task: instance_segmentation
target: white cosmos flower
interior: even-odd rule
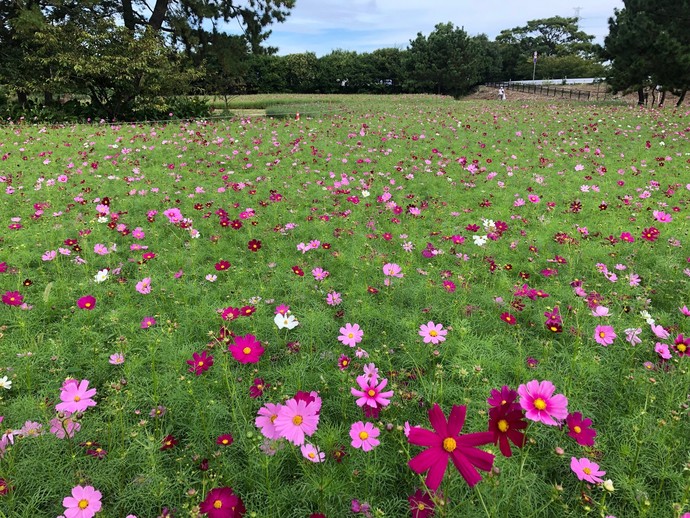
[[[10,390],[12,385],[12,381],[8,380],[8,376],[3,376],[0,380],[0,387]]]
[[[103,269],[103,270],[98,271],[96,275],[94,277],[94,282],[99,283],[103,282],[108,279],[108,277],[109,273],[107,269]]]
[[[279,313],[275,315],[274,320],[275,323],[280,330],[286,328],[290,330],[294,328],[299,325],[298,320],[291,314],[283,315]]]
[[[474,243],[478,246],[482,246],[486,244],[488,237],[486,236],[482,236],[474,235],[473,238]]]

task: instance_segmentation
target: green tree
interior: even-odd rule
[[[578,69],[582,69],[586,62],[593,66],[601,63],[601,47],[593,42],[595,36],[587,34],[579,28],[578,18],[556,17],[528,21],[526,25],[504,30],[495,38],[500,47],[503,64],[504,79],[526,79],[532,77],[534,51],[538,53],[537,73],[543,78],[540,64],[542,59],[555,57],[576,56],[580,60],[569,60]],[[564,74],[564,76],[575,77],[579,74],[574,70]]]
[[[405,89],[412,92],[424,92],[448,95],[459,96],[468,92],[470,88],[481,80],[477,45],[472,41],[464,30],[456,27],[451,22],[444,24],[437,24],[428,37],[418,33],[417,38],[411,41],[406,56],[406,66],[408,77],[404,84]]]
[[[638,91],[640,104],[644,102],[643,88],[659,85],[665,90],[669,90],[679,96],[677,107],[682,103],[690,85],[690,32],[687,28],[690,24],[690,0],[624,0],[624,9],[614,10],[614,16],[609,19],[609,33],[605,40],[604,54],[611,62],[611,71],[608,80],[614,92]]]

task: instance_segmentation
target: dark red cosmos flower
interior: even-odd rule
[[[341,463],[343,459],[347,454],[345,446],[339,444],[333,452],[332,455],[334,459],[337,463]]]
[[[262,245],[260,240],[257,240],[253,239],[248,242],[248,249],[253,252],[257,252],[261,247]]]
[[[243,225],[241,221],[239,220],[232,220],[230,223],[230,227],[235,230],[237,230],[241,229]]]
[[[434,492],[441,483],[449,460],[451,460],[470,487],[476,485],[482,478],[477,469],[489,471],[492,467],[495,456],[476,447],[493,442],[493,433],[489,431],[460,435],[466,416],[466,406],[454,405],[447,420],[438,404],[434,404],[428,413],[430,422],[435,431],[415,427],[411,428],[408,438],[410,444],[429,447],[408,462],[411,469],[417,473],[422,473],[428,470],[426,481],[426,486]]]
[[[251,398],[257,398],[263,395],[264,390],[270,387],[270,384],[264,382],[263,378],[255,378],[252,385],[249,390]]]
[[[87,449],[86,454],[98,459],[103,459],[107,455],[107,451],[103,449],[99,446],[96,447],[92,449]]]
[[[293,265],[292,270],[296,275],[300,276],[304,276],[304,271],[298,266],[294,266]]]
[[[515,403],[511,403],[489,409],[489,430],[493,435],[495,444],[498,444],[501,452],[505,457],[510,457],[512,454],[510,442],[521,448],[525,443],[525,437],[523,433],[519,431],[526,428],[527,424],[523,417],[523,413],[519,404]]]
[[[222,271],[227,269],[231,267],[231,263],[225,260],[221,260],[215,264],[215,269],[218,271]]]
[[[518,322],[517,321],[515,316],[508,312],[505,312],[500,315],[501,320],[505,322],[510,325],[514,325]]]
[[[245,306],[240,309],[240,314],[243,316],[248,316],[252,315],[256,310],[256,307],[251,305],[247,305],[249,306]]]
[[[230,446],[234,441],[234,440],[231,434],[223,434],[217,437],[216,444],[223,446]]]
[[[418,489],[414,494],[409,496],[408,499],[412,518],[425,518],[433,516],[435,505],[429,493]]]
[[[214,488],[209,492],[205,500],[200,504],[199,508],[200,512],[206,515],[210,518],[240,518],[245,514],[246,509],[240,497],[234,494],[233,490],[229,487]]]
[[[176,444],[177,446],[178,442],[173,436],[169,434],[163,439],[162,444],[160,451],[162,451],[167,450],[173,448]]]

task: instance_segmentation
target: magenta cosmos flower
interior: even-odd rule
[[[436,324],[430,320],[427,324],[422,324],[418,334],[423,337],[424,343],[428,343],[437,344],[440,342],[445,341],[445,335],[447,334],[447,330],[443,329],[443,324]]]
[[[597,325],[595,329],[594,336],[595,341],[603,346],[607,346],[612,344],[617,336],[612,326]]]
[[[540,382],[535,379],[518,387],[518,393],[520,397],[520,405],[526,412],[525,416],[531,420],[554,426],[558,425],[558,421],[565,419],[568,413],[567,408],[567,399],[564,395],[560,394],[553,395],[555,387],[550,381],[546,380]]]
[[[575,412],[568,415],[566,419],[566,423],[568,427],[568,435],[576,441],[580,446],[593,446],[594,444],[597,433],[591,426],[592,424],[592,420],[588,418],[584,418],[580,412]]]
[[[237,361],[244,364],[249,363],[257,363],[260,359],[265,350],[261,345],[254,335],[249,334],[244,336],[235,336],[233,344],[228,346],[228,350]]]
[[[77,300],[77,304],[80,309],[93,310],[96,305],[96,298],[91,295],[87,295],[82,297]]]
[[[578,459],[572,456],[571,461],[571,470],[575,473],[579,480],[583,480],[594,484],[604,482],[600,477],[606,474],[606,472],[599,469],[599,465],[586,458],[582,458]]]
[[[210,518],[241,518],[246,511],[246,509],[240,497],[234,493],[230,487],[213,488],[208,494],[205,500],[200,504],[199,508],[200,512],[206,515]]]
[[[433,516],[435,505],[431,497],[427,492],[417,489],[416,492],[408,497],[412,518],[427,518]]]
[[[89,407],[96,406],[96,402],[91,398],[98,392],[93,388],[88,390],[89,380],[83,380],[77,384],[76,380],[73,380],[62,385],[60,397],[62,402],[56,405],[56,410],[62,412],[81,412],[85,410]]]
[[[203,350],[201,354],[195,352],[192,359],[185,362],[191,367],[187,370],[193,373],[198,376],[209,369],[213,364],[213,356],[207,354],[207,351]]]
[[[355,347],[357,343],[362,342],[363,332],[357,323],[353,324],[347,323],[345,326],[340,328],[340,336],[338,336],[338,340],[344,344],[351,347]]]
[[[384,378],[378,384],[376,379],[367,380],[365,376],[358,376],[357,381],[361,390],[351,388],[351,394],[357,398],[356,403],[359,407],[368,406],[374,408],[386,406],[390,404],[390,399],[393,395],[393,391],[382,392],[385,387],[386,387],[388,380]]]
[[[369,422],[365,423],[359,421],[352,424],[349,434],[352,440],[350,445],[354,448],[360,448],[366,452],[370,451],[381,443],[377,438],[380,434],[380,430]]]
[[[20,306],[23,301],[23,296],[17,291],[8,291],[2,295],[2,302],[7,305],[14,306]]]
[[[304,444],[305,440],[305,436],[311,436],[317,430],[319,419],[318,406],[316,401],[308,403],[303,400],[298,401],[293,398],[285,402],[280,408],[274,423],[276,432],[293,444],[298,445]]]
[[[63,506],[66,508],[64,514],[65,518],[92,518],[101,508],[101,493],[90,486],[83,487],[78,485],[73,488],[70,496],[63,498]]]
[[[417,427],[411,427],[407,441],[411,444],[429,447],[410,460],[408,464],[413,471],[420,474],[428,470],[426,484],[429,489],[435,491],[440,485],[450,459],[470,487],[476,485],[482,478],[477,469],[488,471],[492,468],[494,456],[476,447],[493,442],[493,434],[489,431],[460,435],[466,416],[466,406],[453,406],[447,421],[441,409],[437,403],[428,412],[430,422],[435,431]]]

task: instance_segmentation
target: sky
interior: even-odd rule
[[[436,24],[451,22],[457,27],[461,27],[471,36],[484,33],[492,40],[503,30],[526,25],[526,21],[556,16],[573,17],[579,12],[580,28],[589,34],[595,36],[595,42],[602,43],[608,32],[608,18],[614,14],[614,8],[623,8],[622,0],[384,0],[296,0],[296,5],[284,23],[271,25],[272,34],[265,44],[279,48],[278,55],[308,52],[314,52],[318,58],[338,49],[362,53],[390,47],[405,49],[419,32],[428,37]]]

